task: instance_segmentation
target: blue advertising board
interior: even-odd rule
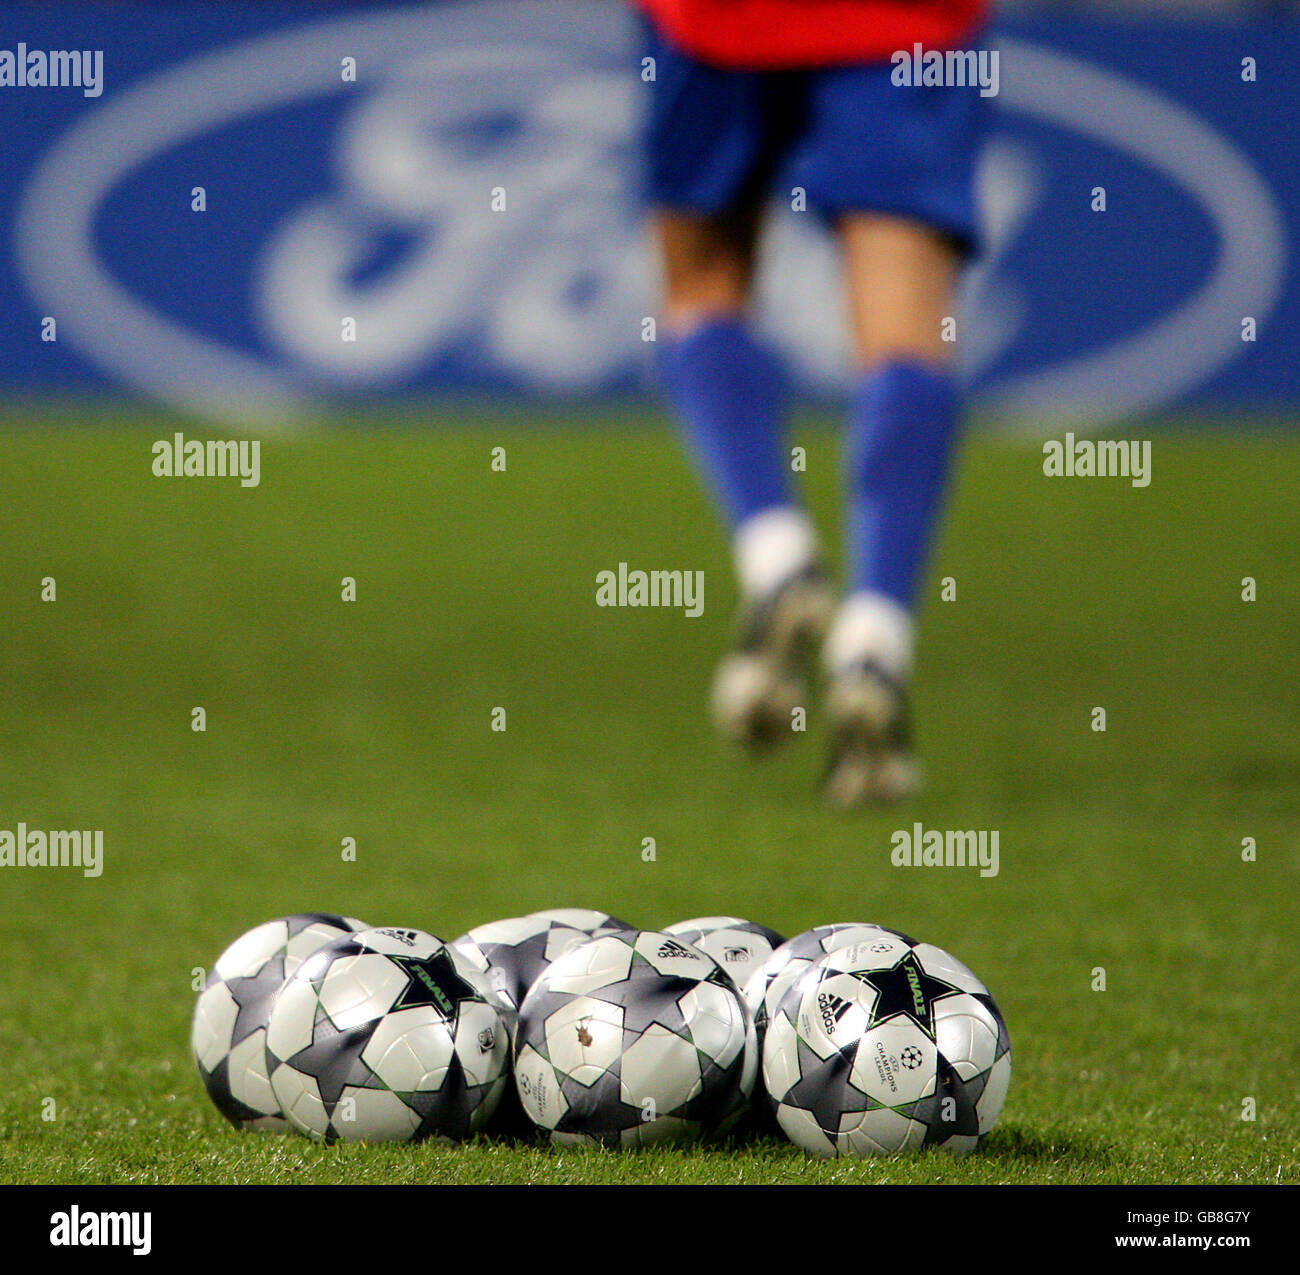
[[[464,390],[572,397],[641,391],[648,384],[644,318],[654,312],[655,277],[638,196],[638,132],[647,94],[635,18],[607,0],[459,0],[413,5],[266,3],[251,4],[0,7],[0,393],[124,390],[224,423],[310,419],[322,406]],[[1300,33],[1293,24],[1115,24],[1035,20],[1006,26],[988,37],[1001,56],[997,127],[980,163],[989,250],[965,280],[958,324],[967,375],[979,402],[1027,423],[1070,417],[1095,428],[1131,413],[1186,407],[1293,410],[1300,395],[1300,293],[1293,264],[1300,210],[1300,133],[1285,126],[1294,101],[1287,68],[1300,65]],[[810,395],[834,395],[843,387],[845,339],[833,244],[816,221],[777,204],[765,254],[761,316]],[[20,51],[88,52],[86,83],[55,87],[14,83]]]

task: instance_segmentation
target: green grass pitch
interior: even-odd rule
[[[704,711],[710,668],[729,634],[732,595],[723,536],[660,419],[459,417],[427,430],[381,420],[262,443],[262,486],[152,477],[149,450],[176,422],[11,412],[0,424],[0,826],[95,827],[106,833],[103,877],[46,869],[0,869],[4,937],[0,1005],[0,1178],[28,1182],[1297,1182],[1299,704],[1297,439],[1280,434],[1154,433],[1152,483],[1044,478],[1037,445],[973,433],[963,455],[925,602],[915,711],[929,786],[905,809],[844,817],[824,808],[817,793],[825,747],[814,705],[806,737],[777,758],[752,764],[714,741]],[[319,1147],[299,1138],[234,1133],[207,1102],[187,1053],[192,974],[253,923],[295,910],[334,910],[450,936],[489,919],[563,905],[606,908],[650,929],[696,914],[745,914],[787,933],[829,921],[879,920],[951,949],[986,979],[1008,1019],[1016,1061],[1002,1123],[975,1156],[816,1163],[780,1140],[641,1154],[579,1153],[522,1145]],[[705,570],[705,615],[596,607],[596,572],[618,566]],[[891,867],[889,834],[918,820],[928,828],[998,829],[1001,873]],[[812,422],[805,433],[810,500],[828,530],[836,519],[835,437]],[[357,601],[340,600],[342,577],[356,578]],[[940,602],[938,580],[951,576],[957,600]],[[190,730],[195,705],[206,708],[207,732]],[[57,601],[40,600],[42,578],[56,579]],[[494,446],[506,448],[506,472],[489,467]],[[506,708],[506,732],[490,730],[493,708]]]

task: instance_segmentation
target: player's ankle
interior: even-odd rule
[[[732,536],[733,556],[742,595],[749,600],[765,597],[788,580],[811,567],[819,560],[819,548],[814,528],[806,513],[796,505],[777,505],[762,510],[741,522]]]
[[[914,622],[910,611],[893,598],[882,593],[862,591],[847,594],[837,611],[823,649],[824,662],[831,677],[865,664],[873,665],[888,677],[900,683],[908,681],[912,669],[914,649]]]

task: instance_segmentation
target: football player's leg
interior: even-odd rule
[[[958,399],[952,369],[953,344],[943,339],[943,323],[949,315],[958,253],[949,238],[916,222],[881,215],[855,214],[843,219],[841,233],[848,280],[855,379],[846,440],[848,597],[844,618],[847,626],[854,612],[880,617],[879,657],[889,675],[905,678],[911,663],[911,613],[936,523],[958,429]]]
[[[824,648],[831,680],[830,711],[839,738],[830,796],[842,804],[904,797],[917,783],[908,734],[905,689],[913,665],[913,604],[937,521],[958,428],[958,400],[952,376],[952,344],[943,339],[943,321],[949,315],[958,251],[949,237],[910,219],[874,214],[850,214],[839,224],[847,272],[856,381],[846,441],[847,500],[846,527],[848,570],[846,593]]]
[[[761,198],[782,143],[771,135],[770,84],[760,76],[708,68],[661,44],[657,52],[649,132],[649,176],[663,276],[663,318],[658,342],[660,375],[693,455],[729,526],[743,606],[739,647],[722,665],[715,683],[714,705],[719,724],[728,735],[750,744],[766,743],[790,730],[790,710],[802,701],[801,663],[825,626],[831,597],[820,571],[814,530],[794,491],[783,438],[787,387],[776,355],[752,328],[749,308]]]
[[[738,570],[745,595],[764,594],[812,557],[811,529],[797,509],[783,437],[786,408],[786,383],[776,355],[753,331],[748,314],[758,217],[756,208],[711,216],[665,209],[655,219],[663,273],[663,323],[659,341],[661,377],[691,451],[736,539]],[[748,529],[766,524],[786,525],[785,534],[771,535],[767,554],[745,552]]]
[[[943,339],[955,268],[976,237],[975,156],[987,123],[987,102],[969,88],[895,86],[887,64],[831,68],[812,79],[812,124],[802,152],[808,198],[838,231],[846,269],[855,382],[846,441],[848,593],[832,624],[825,650],[830,678],[827,702],[834,740],[829,796],[840,805],[900,798],[915,787],[905,692],[912,665],[913,608],[941,501],[957,430],[957,402],[951,374],[951,343]]]
[[[812,525],[794,492],[784,440],[785,383],[775,355],[751,329],[748,316],[757,223],[757,210],[708,217],[675,211],[660,212],[655,220],[664,273],[664,335],[661,339],[661,375],[692,451],[728,522],[742,601],[736,648],[721,662],[713,685],[714,718],[727,736],[754,748],[779,741],[791,732],[794,710],[805,703],[803,667],[825,630],[833,604]]]

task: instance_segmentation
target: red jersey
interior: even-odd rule
[[[636,0],[670,44],[702,62],[725,68],[791,69],[864,62],[888,61],[892,53],[919,43],[928,48],[956,47],[984,20],[987,0]]]

